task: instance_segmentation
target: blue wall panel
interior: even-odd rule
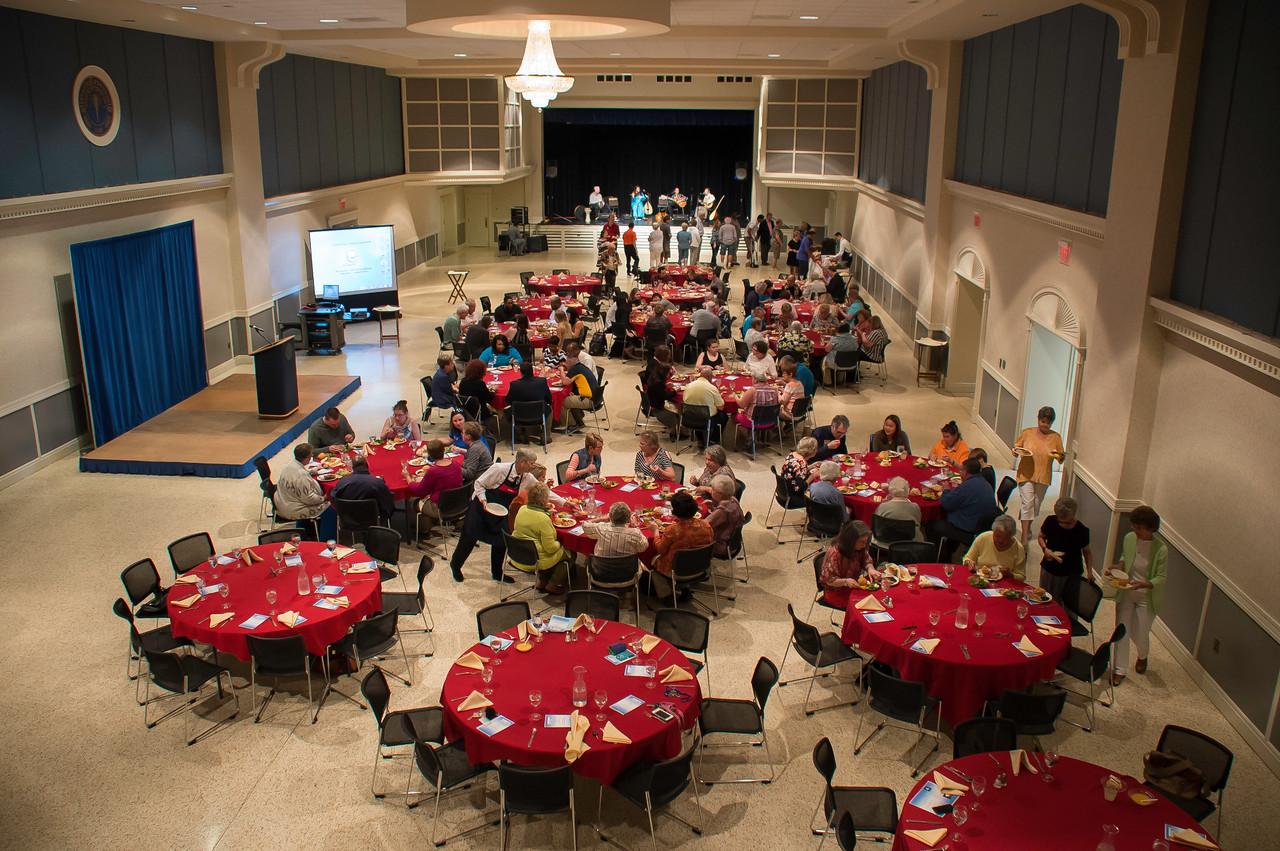
[[[320,186],[320,153],[318,133],[319,113],[317,106],[315,68],[318,63],[309,57],[296,57],[294,64],[294,102],[296,106],[299,179],[301,185]]]
[[[349,183],[356,180],[355,167],[351,80],[348,66],[343,65],[334,65],[334,99],[333,118],[337,133],[338,169],[339,183]]]
[[[860,179],[897,194],[923,201],[926,181],[931,95],[926,86],[926,73],[919,66],[903,61],[876,70],[864,81],[858,175]]]
[[[319,186],[331,186],[340,184],[338,160],[338,130],[336,118],[333,114],[331,105],[328,120],[318,121],[317,133],[320,159],[320,179]],[[335,64],[327,62],[316,62],[315,67],[315,83],[317,92],[335,92],[334,73]]]
[[[272,113],[274,120],[277,151],[277,166],[279,189],[284,194],[298,190],[289,188],[302,186],[300,162],[301,158],[298,137],[298,116],[296,106],[296,62],[279,62],[269,67],[274,78]]]
[[[0,8],[0,149],[6,159],[0,177],[0,197],[16,197],[165,180],[221,172],[221,149],[212,48],[209,43]],[[92,144],[80,133],[72,108],[71,97],[75,76],[85,64],[103,67],[115,83],[120,100],[121,124],[115,140],[104,148]]]
[[[1216,314],[1271,337],[1280,337],[1280,292],[1269,250],[1280,224],[1273,198],[1280,189],[1280,172],[1274,166],[1274,117],[1280,109],[1280,62],[1270,39],[1280,25],[1280,6],[1263,0],[1218,0],[1210,7],[1171,296],[1176,300]]]
[[[965,44],[955,170],[955,179],[1098,214],[1105,214],[1123,63],[1117,58],[1118,29],[1110,16],[1089,7],[1078,5],[968,40]]]
[[[382,141],[384,152],[384,169],[387,173],[404,172],[404,142],[401,99],[401,83],[398,78],[388,77],[383,82],[382,88],[383,108],[383,124]]]
[[[352,125],[354,145],[354,171],[356,180],[361,181],[369,179],[371,174],[369,149],[366,74],[366,70],[363,66],[349,65],[352,115]]]

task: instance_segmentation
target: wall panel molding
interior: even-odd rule
[[[1280,381],[1280,344],[1200,311],[1195,311],[1171,301],[1153,297],[1149,302],[1155,313],[1154,323],[1169,333],[1188,340],[1274,380]],[[1280,392],[1280,388],[1272,386],[1273,392]]]
[[[1105,240],[1106,218],[1015,195],[954,180],[943,180],[948,193],[954,196],[981,202],[990,206],[1005,210],[1058,229],[1099,241]]]

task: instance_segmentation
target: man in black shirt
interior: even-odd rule
[[[665,345],[671,332],[672,325],[671,320],[665,316],[665,309],[660,305],[654,305],[653,314],[645,323],[645,336],[648,343],[651,348],[661,345]]]
[[[492,323],[492,317],[485,315],[477,322],[469,326],[465,332],[464,341],[470,358],[477,358],[490,344],[489,328]]]
[[[813,430],[812,437],[818,441],[817,452],[810,463],[814,463],[827,460],[838,454],[847,454],[847,448],[845,440],[850,424],[846,415],[837,415],[833,418],[830,426],[821,426]]]
[[[845,281],[839,273],[835,272],[827,282],[827,291],[836,305],[844,304],[847,293],[847,287]]]
[[[508,387],[507,400],[509,406],[523,402],[535,402],[544,406],[544,419],[549,419],[552,406],[552,395],[546,378],[534,376],[534,365],[527,361],[520,364],[521,377],[512,382]],[[543,435],[537,435],[537,441],[541,441]],[[513,418],[512,429],[516,428]]]
[[[498,322],[506,322],[515,321],[518,316],[522,315],[523,311],[517,302],[515,298],[508,296],[504,300],[494,311],[494,319]]]
[[[332,491],[333,499],[351,500],[372,499],[377,503],[379,516],[385,521],[389,523],[394,511],[395,499],[385,481],[379,477],[370,474],[367,460],[359,456],[352,464],[352,474],[342,479]]]

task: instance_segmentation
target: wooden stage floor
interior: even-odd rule
[[[258,454],[270,457],[303,434],[309,426],[328,407],[350,395],[361,384],[358,376],[298,375],[299,408],[295,414],[283,419],[259,419],[254,375],[233,374],[81,457],[82,472],[117,472],[156,475],[189,475],[241,478],[254,472],[252,461]]]

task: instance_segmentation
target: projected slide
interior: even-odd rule
[[[393,228],[389,225],[319,230],[310,231],[310,242],[315,290],[322,293],[324,285],[337,285],[341,295],[396,289]]]

